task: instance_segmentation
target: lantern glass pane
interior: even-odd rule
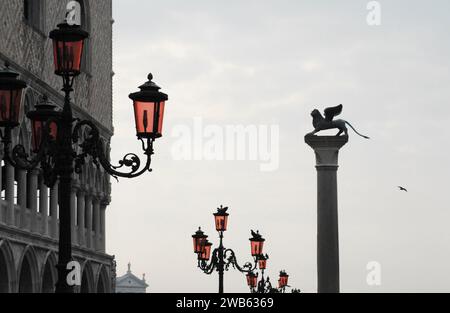
[[[149,102],[135,101],[134,104],[135,119],[137,135],[142,138],[146,138],[150,137],[157,138],[162,136],[162,132],[163,120],[164,114],[165,102]]]
[[[81,64],[84,42],[83,40],[78,41],[68,42],[53,40],[54,56],[54,61],[56,72],[59,73],[75,74],[80,72]]]
[[[203,246],[202,253],[200,255],[200,260],[204,260],[206,261],[210,259],[211,251],[211,247],[213,246],[208,244]]]
[[[254,288],[256,287],[257,283],[257,276],[253,274],[247,274],[247,283],[249,287]]]
[[[44,123],[42,121],[38,120],[33,120],[32,125],[33,125],[32,138],[32,147],[34,152],[38,151],[42,142],[43,134]],[[50,135],[51,139],[55,140],[57,135],[57,124],[53,122],[52,122],[49,127],[50,127]]]
[[[283,276],[285,275],[281,276],[280,275],[279,282],[281,287],[280,288],[286,287],[288,284],[288,280],[289,276],[287,275]]]
[[[20,107],[21,103],[22,93],[22,89],[17,89],[13,90],[0,90],[0,122],[4,122],[16,124],[19,120]]]
[[[202,252],[204,245],[206,241],[206,238],[193,238],[194,252],[194,253],[198,253]]]
[[[35,119],[32,123],[33,125],[32,130],[32,147],[34,152],[38,151],[42,140],[42,131],[43,125],[42,121],[36,120]]]
[[[251,241],[251,252],[252,256],[256,256],[264,254],[263,253],[263,248],[264,242],[262,241]]]
[[[247,275],[247,283],[249,287],[252,287],[252,275],[248,274]]]
[[[227,229],[228,216],[220,215],[215,215],[215,219],[216,229],[218,231],[226,231]]]
[[[266,262],[268,261],[264,260],[260,260],[258,261],[259,263],[259,267],[262,271],[262,269],[266,269]]]

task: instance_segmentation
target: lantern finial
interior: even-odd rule
[[[48,100],[49,100],[48,96],[45,92],[40,98],[40,100],[39,104],[46,105],[44,104],[48,104]]]

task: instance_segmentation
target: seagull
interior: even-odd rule
[[[401,186],[398,186],[399,190],[402,191],[408,192],[409,191],[405,188]]]

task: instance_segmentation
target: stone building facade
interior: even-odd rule
[[[57,183],[51,190],[45,186],[39,169],[27,172],[17,169],[1,160],[0,178],[1,184],[0,211],[0,292],[53,292],[57,274],[56,269],[59,231]],[[62,108],[64,99],[61,91],[62,79],[54,74],[52,42],[48,37],[49,32],[64,19],[68,0],[0,0],[0,69],[5,61],[10,62],[10,68],[18,73],[28,86],[23,95],[22,124],[15,130],[14,141],[23,145],[29,150],[31,142],[31,125],[25,114],[30,111],[45,93],[51,102]],[[109,175],[88,161],[81,175],[74,174],[71,201],[73,256],[81,265],[82,282],[76,291],[85,292],[115,292],[115,258],[105,253],[105,213],[111,199],[111,191]],[[108,143],[113,135],[112,116],[112,0],[79,0],[81,8],[81,26],[91,34],[86,44],[81,75],[75,80],[73,97],[75,116],[90,120],[97,125],[104,140]],[[0,147],[0,160],[3,159],[3,147]]]

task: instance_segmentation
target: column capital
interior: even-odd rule
[[[40,168],[36,167],[37,168],[34,168],[30,170],[29,171],[30,174],[32,175],[39,176],[41,174],[42,170]]]
[[[102,197],[101,203],[100,201],[101,206],[105,208],[110,205],[111,201],[111,197],[107,196],[103,198]]]
[[[337,169],[338,165],[338,153],[340,149],[348,142],[348,136],[327,136],[305,135],[305,142],[315,151],[316,157],[316,167],[319,169],[328,169],[332,170]]]
[[[86,192],[86,189],[82,186],[78,186],[77,193],[78,194],[83,194],[83,196]]]

